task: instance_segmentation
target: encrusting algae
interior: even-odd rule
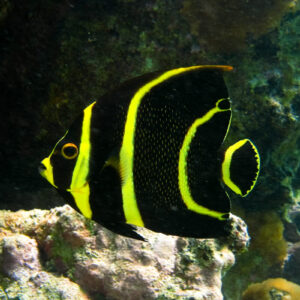
[[[263,257],[265,262],[272,265],[277,264],[282,265],[286,257],[287,253],[287,243],[284,238],[283,234],[284,228],[282,221],[276,212],[272,211],[266,212],[258,212],[251,214],[249,214],[249,218],[247,218],[247,223],[249,227],[249,233],[252,234],[251,246],[250,247],[253,251],[257,251],[261,257]]]
[[[269,279],[260,283],[255,283],[250,285],[244,293],[243,292],[242,300],[275,300],[279,299],[284,300],[300,300],[300,286],[294,283],[282,278],[272,278],[274,279]]]

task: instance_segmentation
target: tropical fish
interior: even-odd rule
[[[227,236],[230,231],[230,200],[226,191],[227,187],[241,196],[246,196],[252,189],[257,181],[260,165],[259,154],[254,144],[248,139],[242,139],[224,151],[222,147],[230,126],[231,118],[231,103],[223,77],[223,72],[232,70],[232,66],[211,66],[194,66],[147,74],[128,81],[115,90],[105,95],[85,108],[66,133],[56,144],[49,156],[41,162],[40,172],[64,197],[69,204],[80,212],[87,218],[92,219],[114,232],[129,237],[143,240],[132,225],[144,227],[154,231],[172,235],[201,238]]]

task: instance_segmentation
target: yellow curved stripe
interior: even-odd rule
[[[233,153],[238,149],[244,145],[248,140],[247,139],[243,139],[232,145],[226,150],[224,158],[222,165],[222,178],[225,184],[233,191],[237,194],[242,196],[242,192],[238,186],[231,180],[230,175],[230,167]]]
[[[87,184],[87,179],[89,172],[89,166],[91,145],[90,140],[90,129],[91,125],[92,109],[96,102],[94,102],[86,108],[85,107],[82,126],[82,131],[79,149],[79,153],[74,170],[72,175],[72,179],[69,191],[73,196],[76,204],[79,209],[84,216],[88,218],[92,218],[92,213],[89,202],[89,196],[90,192],[88,182]]]
[[[225,184],[233,191],[237,194],[243,196],[243,197],[247,195],[253,188],[257,180],[259,174],[260,166],[260,157],[258,152],[256,148],[252,142],[248,139],[243,139],[230,146],[226,151],[222,165],[222,178]],[[248,142],[249,142],[255,153],[255,155],[257,163],[258,171],[254,180],[252,184],[245,194],[243,194],[239,187],[231,180],[230,175],[230,168],[232,157],[235,151],[243,146],[243,145]]]
[[[217,102],[215,107],[208,111],[205,115],[200,118],[196,119],[189,129],[185,137],[179,154],[178,175],[179,186],[181,195],[184,202],[188,209],[200,214],[208,215],[208,216],[216,218],[220,220],[226,219],[223,217],[224,213],[217,212],[200,205],[193,199],[190,191],[188,182],[187,161],[188,154],[190,147],[190,145],[197,131],[198,127],[210,120],[215,114],[220,112],[229,110],[231,109],[220,109],[218,106],[219,103],[226,99],[221,99],[217,101]]]
[[[174,69],[166,72],[143,86],[137,91],[131,100],[128,110],[125,126],[122,144],[120,152],[120,168],[122,183],[122,188],[123,208],[126,220],[127,223],[143,227],[144,225],[137,203],[134,187],[133,172],[134,146],[134,141],[136,121],[138,110],[143,97],[155,86],[175,75],[185,72],[198,69],[219,69],[223,71],[230,71],[234,68],[230,66],[219,66],[206,65],[202,66],[193,66],[191,67]]]

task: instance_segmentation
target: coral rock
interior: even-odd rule
[[[2,241],[3,259],[3,272],[11,278],[15,280],[19,280],[30,275],[34,271],[40,271],[41,267],[39,259],[39,254],[36,241],[24,235],[18,234],[10,236],[4,237]]]
[[[249,241],[246,224],[238,217],[232,216],[233,231],[229,237],[217,240],[211,239],[190,239],[156,233],[143,228],[137,228],[139,234],[143,235],[147,241],[143,242],[117,235],[84,217],[66,205],[47,211],[38,210],[13,212],[2,211],[0,215],[0,224],[3,229],[0,233],[0,260],[4,262],[0,279],[0,285],[7,295],[20,292],[13,282],[30,283],[31,289],[25,294],[36,299],[45,299],[45,294],[38,295],[37,290],[41,291],[46,290],[53,294],[59,292],[63,299],[96,299],[103,297],[114,300],[167,299],[193,299],[198,300],[211,299],[218,300],[224,299],[221,292],[222,276],[228,268],[234,264],[235,260],[234,252],[244,251]],[[79,287],[83,288],[87,294],[82,293]],[[59,278],[50,272],[60,274]]]

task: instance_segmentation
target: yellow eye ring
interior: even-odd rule
[[[75,144],[71,143],[67,143],[62,147],[61,152],[62,156],[65,158],[70,160],[76,158],[78,155],[78,148]]]

